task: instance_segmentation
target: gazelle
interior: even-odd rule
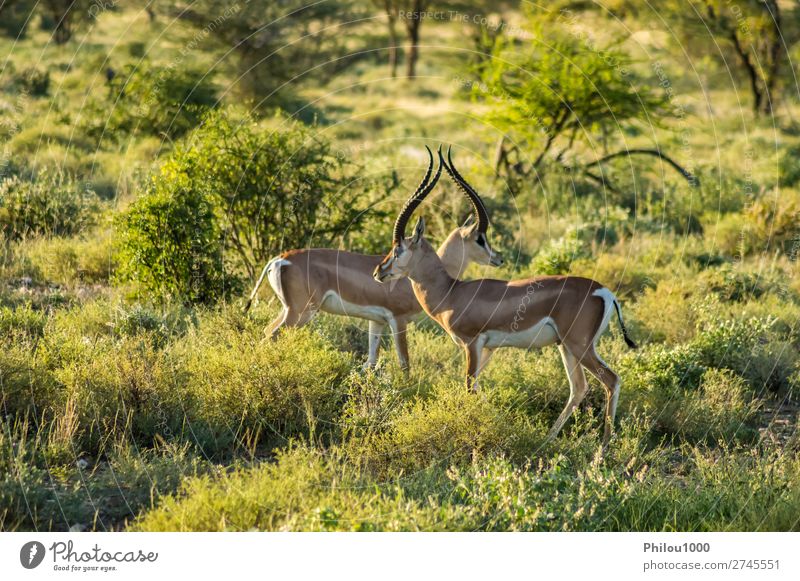
[[[620,388],[620,378],[596,353],[596,343],[608,326],[612,313],[616,311],[625,342],[631,348],[636,348],[624,325],[619,302],[611,291],[593,280],[574,276],[544,276],[510,282],[488,279],[460,281],[450,275],[424,236],[424,220],[420,218],[411,237],[405,238],[405,227],[413,212],[427,193],[423,191],[411,198],[396,220],[392,250],[375,269],[374,278],[381,282],[410,278],[415,295],[427,314],[446,330],[455,341],[463,346],[466,356],[468,388],[477,389],[477,378],[495,349],[506,346],[528,349],[557,344],[569,379],[570,398],[548,434],[548,442],[555,437],[589,390],[584,368],[597,377],[606,390],[605,424],[603,446],[610,440]],[[457,171],[448,152],[449,166],[439,151],[439,162],[467,194],[479,200],[479,196]]]
[[[376,365],[381,336],[387,325],[390,329],[401,368],[408,370],[409,363],[406,330],[409,319],[423,312],[408,281],[399,281],[393,285],[381,285],[373,279],[372,273],[383,257],[374,255],[366,255],[330,249],[289,250],[273,259],[265,266],[248,300],[245,311],[249,309],[263,281],[266,277],[282,305],[282,311],[269,327],[270,336],[274,339],[282,327],[304,326],[320,311],[333,314],[362,318],[369,320],[369,350],[367,366]],[[459,279],[471,262],[500,266],[503,262],[501,255],[492,249],[485,235],[488,224],[480,200],[467,193],[479,220],[454,229],[440,247],[437,256],[450,277]],[[432,153],[428,148],[429,164],[427,172],[411,199],[423,199],[435,186],[441,173],[441,165],[431,181],[434,162]]]

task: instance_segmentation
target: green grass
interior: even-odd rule
[[[491,162],[498,131],[478,119],[483,106],[469,102],[458,86],[471,45],[454,23],[426,21],[419,80],[387,79],[385,63],[365,58],[327,81],[298,86],[297,98],[312,102],[319,134],[374,175],[396,170],[403,184],[389,203],[400,205],[418,177],[422,143],[454,143],[460,170],[484,194],[493,213],[492,243],[508,260],[501,270],[472,266],[467,276],[522,277],[552,270],[596,278],[617,293],[640,350],[628,351],[614,326],[599,344],[603,357],[623,377],[617,431],[605,459],[598,456],[604,396],[597,383],[557,441],[544,445],[544,436],[567,399],[568,383],[556,349],[498,352],[481,377],[482,393],[470,394],[463,388],[463,354],[436,325],[423,319],[410,327],[412,371],[404,376],[387,341],[375,372],[362,369],[367,349],[366,323],[323,315],[305,329],[284,332],[276,343],[265,340],[264,331],[278,309],[269,289],[247,318],[241,314],[242,299],[206,308],[147,303],[115,279],[117,256],[113,218],[137,197],[151,169],[171,153],[170,141],[138,134],[95,140],[80,130],[91,100],[104,94],[104,67],[137,63],[141,41],[153,68],[171,63],[196,32],[181,25],[151,24],[135,9],[104,13],[98,26],[62,47],[46,46],[47,34],[34,28],[21,43],[0,37],[0,54],[11,56],[0,77],[0,133],[6,157],[22,171],[55,170],[93,194],[91,225],[72,236],[3,237],[0,265],[0,530],[772,530],[800,530],[800,438],[797,431],[800,378],[800,274],[794,249],[798,217],[796,102],[786,97],[773,120],[756,120],[740,109],[729,79],[715,71],[701,88],[670,47],[654,43],[647,58],[660,59],[685,108],[690,150],[703,184],[695,191],[653,165],[609,168],[623,193],[601,190],[548,168],[515,198],[495,179]],[[423,210],[437,240],[463,216],[467,204],[445,177]],[[628,147],[659,145],[679,158],[681,135],[670,121],[623,136]],[[22,96],[17,75],[31,66],[51,72],[48,95]],[[194,52],[194,66],[209,68],[223,52],[211,41]],[[215,80],[223,89],[235,80],[234,63],[223,58]],[[649,60],[629,41],[639,72],[649,73]],[[222,102],[242,104],[241,94],[231,93]],[[759,152],[743,167],[746,150]],[[578,150],[589,160],[598,152]],[[703,94],[714,104],[710,115]]]

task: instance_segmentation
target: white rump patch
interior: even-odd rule
[[[592,343],[595,344],[601,335],[604,333],[608,326],[613,312],[614,306],[617,300],[614,294],[607,288],[603,287],[595,291],[592,295],[602,298],[605,304],[604,307],[604,315],[601,324],[598,328],[597,332],[594,337]]]
[[[272,259],[267,265],[266,269],[267,275],[270,285],[283,306],[288,308],[288,304],[283,292],[282,285],[281,270],[283,266],[287,266],[292,264],[291,262],[278,256]],[[260,280],[256,287],[256,291],[260,284]]]

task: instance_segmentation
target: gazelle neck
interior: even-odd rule
[[[451,234],[440,246],[436,253],[439,257],[442,264],[450,277],[456,279],[461,279],[469,265],[469,261],[466,256],[466,248],[463,239],[457,235]]]
[[[429,242],[423,238],[418,248],[414,252],[419,254],[409,272],[408,277],[411,281],[415,295],[426,312],[431,315],[440,310],[445,306],[449,292],[457,281],[448,271],[442,258],[433,249]]]

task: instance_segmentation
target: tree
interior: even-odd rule
[[[196,179],[193,167],[184,160],[173,159],[166,162],[147,185],[143,194],[117,220],[119,257],[118,280],[135,283],[148,297],[162,302],[177,301],[189,304],[211,304],[240,287],[237,279],[226,266],[213,194],[209,186]]]
[[[702,3],[713,33],[716,37],[728,42],[733,49],[739,63],[747,76],[753,99],[753,109],[756,114],[770,114],[772,110],[775,90],[781,63],[784,58],[785,47],[781,26],[781,13],[777,0],[750,0],[734,3],[717,0],[704,0]]]
[[[389,45],[388,50],[390,74],[393,79],[397,76],[399,40],[396,27],[398,16],[396,3],[391,0],[371,0],[371,3],[384,11],[387,19],[387,29],[389,37]]]
[[[389,63],[391,76],[396,77],[398,62],[398,50],[399,40],[396,27],[398,21],[403,23],[406,35],[405,57],[406,61],[406,78],[413,79],[416,75],[416,67],[419,56],[419,42],[421,26],[431,4],[430,0],[370,0],[371,4],[383,10],[386,15],[389,39]]]
[[[215,223],[229,266],[243,270],[253,279],[262,265],[279,251],[310,245],[330,245],[351,232],[364,230],[363,225],[369,219],[382,219],[384,215],[377,212],[367,213],[363,211],[368,201],[380,201],[387,193],[376,180],[363,178],[361,168],[352,166],[341,156],[334,155],[329,144],[299,122],[292,122],[281,116],[261,124],[232,108],[209,112],[200,126],[177,147],[166,167],[156,179],[158,188],[172,188],[163,182],[176,176],[181,188],[202,195],[206,191],[215,209]]]
[[[86,23],[92,18],[93,14],[89,7],[93,4],[93,0],[41,0],[41,9],[43,16],[43,23],[49,26],[52,30],[54,39],[57,44],[64,44],[70,40],[76,28]]]
[[[238,56],[241,87],[248,93],[263,99],[274,97],[284,84],[338,70],[348,61],[340,59],[339,50],[343,37],[341,24],[354,19],[353,3],[349,0],[314,2],[302,0],[269,1],[219,0],[161,0],[158,9],[197,28],[199,37],[208,37],[228,47]]]
[[[787,50],[798,41],[797,26],[783,23],[788,18],[793,24],[798,12],[796,4],[781,3],[775,0],[666,0],[658,4],[658,11],[642,9],[641,3],[622,0],[613,8],[616,13],[634,11],[640,19],[649,19],[657,26],[661,27],[665,17],[680,35],[682,49],[686,48],[699,55],[711,55],[722,61],[725,67],[733,64],[746,79],[753,100],[752,107],[757,116],[771,113],[779,88],[778,83],[782,67],[788,65]],[[726,47],[733,52],[734,58],[728,59],[723,51]]]
[[[514,146],[504,139],[498,144],[497,165],[511,177],[528,175],[533,171],[540,171],[544,160],[551,156],[553,161],[571,170],[578,170],[591,180],[605,183],[603,179],[593,173],[592,167],[605,160],[568,161],[569,156],[575,157],[575,146],[581,142],[589,144],[600,135],[605,148],[616,131],[643,118],[652,123],[670,112],[666,97],[648,88],[634,74],[629,57],[612,45],[600,48],[558,31],[552,24],[546,29],[540,25],[531,36],[535,41],[522,43],[507,39],[498,42],[491,59],[483,60],[478,69],[480,81],[472,84],[473,97],[492,105],[486,120],[506,132]],[[666,158],[659,150],[624,150],[605,157],[609,160],[623,154],[649,153]]]

